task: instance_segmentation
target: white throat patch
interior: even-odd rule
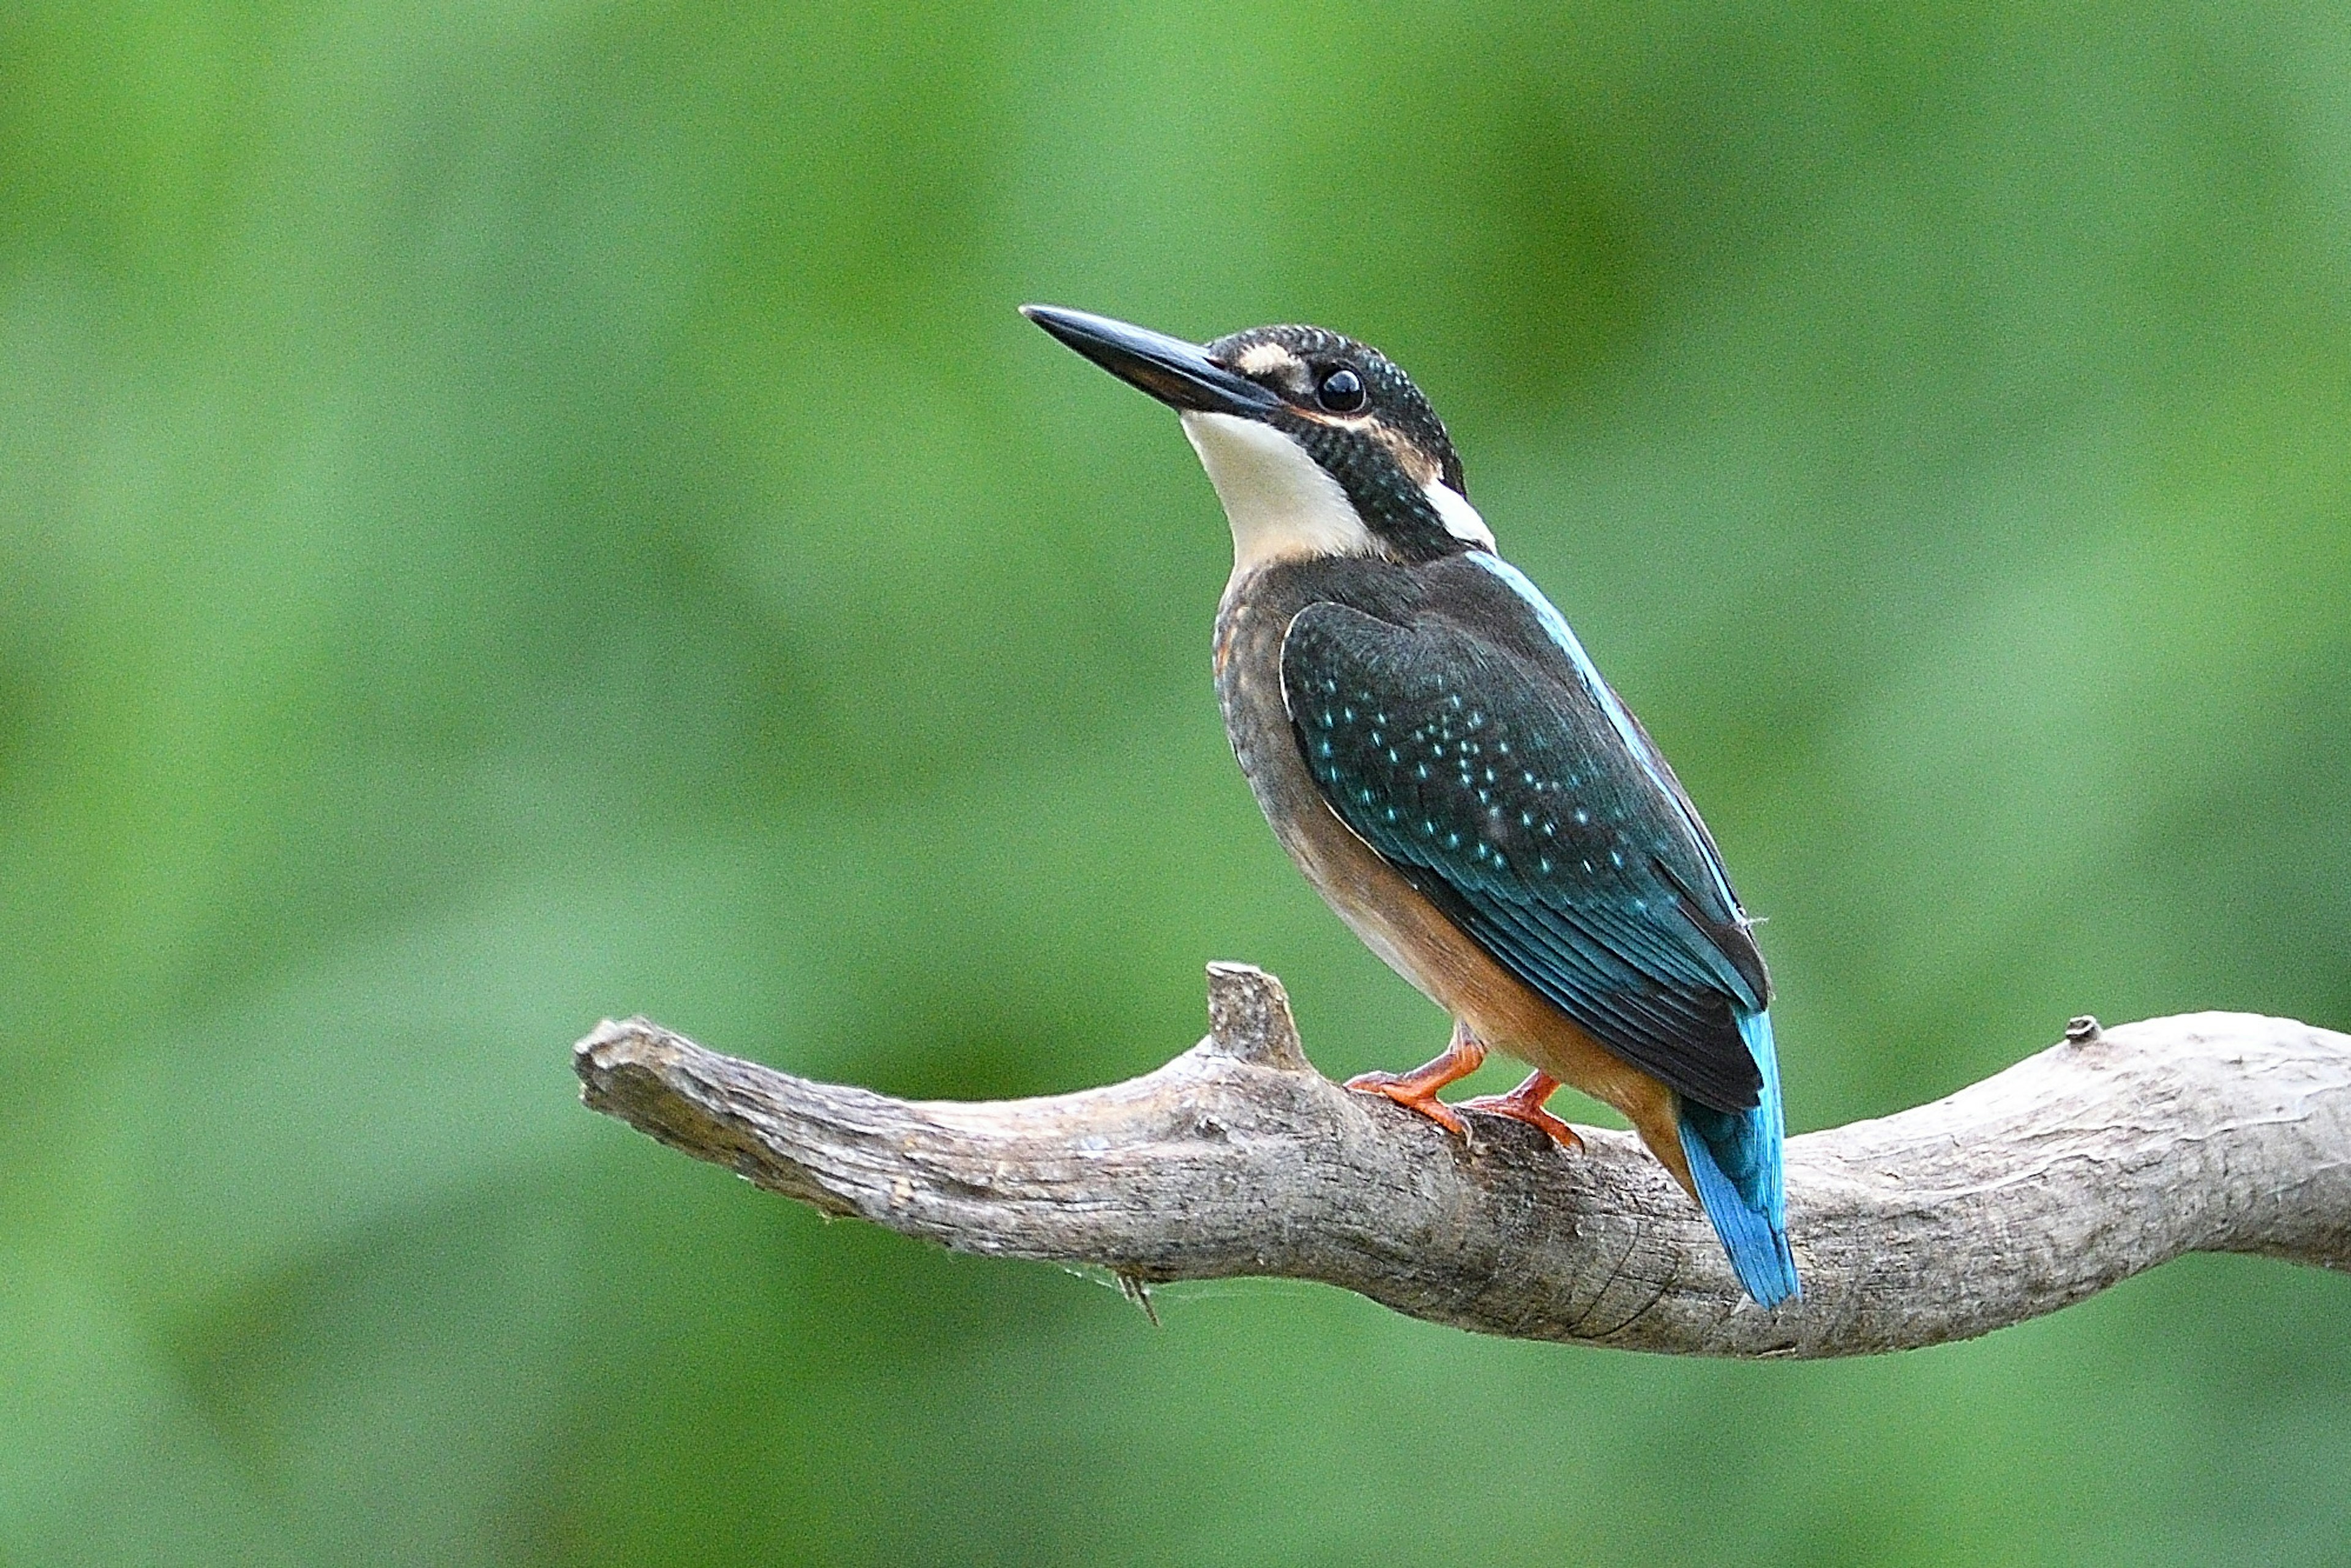
[[[1226,511],[1233,537],[1237,573],[1281,560],[1379,554],[1379,547],[1349,500],[1343,487],[1288,435],[1261,422],[1228,414],[1186,411],[1179,418]],[[1468,504],[1456,496],[1456,504],[1466,510]]]

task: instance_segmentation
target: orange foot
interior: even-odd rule
[[[1543,1103],[1559,1086],[1559,1081],[1537,1071],[1507,1095],[1474,1097],[1451,1109],[1479,1112],[1521,1121],[1541,1129],[1561,1147],[1571,1152],[1581,1152],[1584,1143],[1570,1125],[1543,1108]]]
[[[1476,1071],[1483,1062],[1487,1049],[1457,1022],[1450,1044],[1439,1057],[1403,1075],[1382,1071],[1362,1073],[1346,1081],[1346,1089],[1378,1094],[1426,1117],[1458,1136],[1466,1132],[1455,1110],[1437,1099],[1440,1089]]]

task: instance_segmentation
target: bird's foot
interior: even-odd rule
[[[1456,1111],[1437,1099],[1440,1089],[1476,1071],[1485,1059],[1486,1048],[1457,1022],[1452,1040],[1444,1053],[1421,1067],[1402,1074],[1381,1071],[1365,1072],[1347,1080],[1344,1086],[1351,1091],[1377,1094],[1425,1116],[1457,1135],[1467,1135]]]
[[[1414,1075],[1376,1071],[1360,1074],[1346,1080],[1344,1087],[1352,1091],[1380,1095],[1428,1118],[1456,1135],[1466,1135],[1465,1128],[1453,1109],[1438,1099],[1435,1088],[1422,1089],[1411,1083]]]
[[[1565,1122],[1543,1108],[1543,1103],[1559,1086],[1558,1081],[1538,1071],[1508,1094],[1473,1098],[1447,1110],[1452,1111],[1471,1111],[1519,1120],[1542,1131],[1560,1147],[1570,1152],[1581,1152],[1584,1146],[1580,1135]]]

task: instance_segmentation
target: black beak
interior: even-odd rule
[[[1260,418],[1280,403],[1275,393],[1211,361],[1199,347],[1173,337],[1086,312],[1040,305],[1024,305],[1021,313],[1068,347],[1152,396],[1180,410]]]

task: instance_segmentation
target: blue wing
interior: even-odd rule
[[[1623,1057],[1699,1104],[1726,1113],[1750,1111],[1762,1097],[1763,1077],[1740,1021],[1768,1005],[1768,977],[1710,841],[1669,771],[1571,640],[1541,621],[1549,604],[1490,567],[1449,574],[1454,615],[1437,594],[1404,625],[1334,602],[1312,604],[1294,617],[1283,643],[1282,680],[1295,733],[1322,794],[1339,816],[1509,969]]]

